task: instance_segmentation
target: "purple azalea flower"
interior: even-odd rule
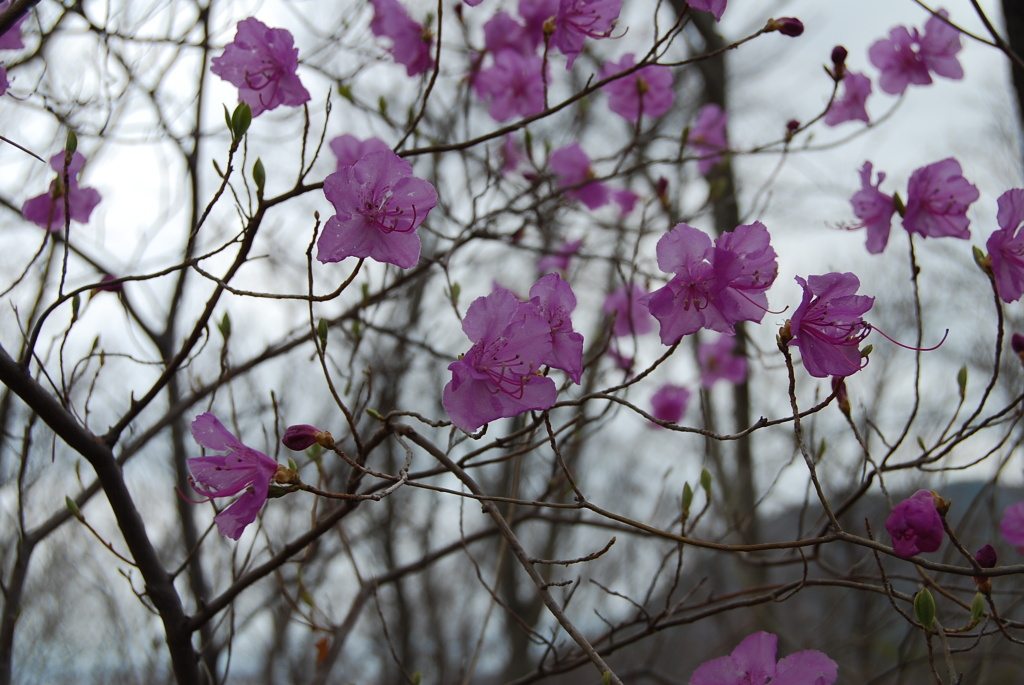
[[[496,419],[516,416],[527,411],[548,409],[556,402],[557,390],[553,380],[537,373],[552,353],[552,325],[538,315],[536,305],[521,302],[508,290],[500,288],[485,297],[478,298],[471,304],[463,321],[463,330],[474,344],[467,353],[447,367],[452,371],[452,379],[444,388],[442,402],[454,425],[466,432],[473,432],[485,424]]]
[[[778,639],[776,635],[761,631],[748,636],[735,648],[729,656],[716,658],[706,662],[697,668],[690,680],[690,685],[764,685],[768,683],[780,685],[832,685],[838,676],[838,665],[822,652],[815,650],[806,650],[789,655],[776,663]]]
[[[895,553],[901,557],[908,558],[923,552],[934,552],[940,548],[944,535],[944,531],[942,519],[936,507],[935,497],[931,491],[921,489],[909,498],[896,505],[886,521],[885,526],[891,537]]]
[[[368,154],[375,152],[391,151],[392,147],[379,138],[374,137],[361,140],[350,134],[344,134],[329,141],[330,148],[337,158],[337,170],[353,165]]]
[[[22,24],[29,18],[26,12],[4,33],[0,37],[0,50],[14,50],[21,49],[25,47],[21,37],[21,32]],[[10,0],[3,0],[0,4],[0,15],[10,7]]]
[[[711,12],[717,21],[721,20],[727,5],[727,0],[687,0],[687,4],[692,8],[697,10]]]
[[[415,231],[437,203],[437,192],[429,182],[413,176],[410,164],[389,149],[368,154],[351,166],[344,167],[325,179],[323,192],[335,208],[337,214],[329,219],[319,240],[317,259],[323,263],[340,261],[348,257],[368,258],[406,268],[414,267],[419,259],[421,243]]]
[[[722,161],[722,152],[728,148],[726,133],[728,115],[718,104],[706,104],[699,110],[695,123],[690,132],[688,139],[688,143],[699,157],[698,168],[701,174],[706,176],[714,167]]]
[[[906,212],[902,222],[908,232],[920,234],[925,237],[952,237],[964,239],[970,239],[969,222],[966,212],[970,204],[980,197],[978,189],[963,177],[960,164],[954,158],[948,158],[913,171],[909,181]]]
[[[835,126],[844,122],[857,120],[869,123],[870,119],[866,111],[866,100],[872,91],[871,78],[859,73],[847,72],[842,81],[843,89],[842,96],[832,102],[824,118],[824,123],[829,126]]]
[[[507,50],[516,52],[525,57],[533,55],[535,47],[527,34],[527,29],[506,12],[502,11],[494,15],[484,26],[484,39],[486,50],[495,55]]]
[[[551,273],[542,277],[531,287],[529,304],[536,308],[535,315],[550,326],[551,351],[541,361],[548,366],[565,371],[576,384],[580,383],[583,366],[582,360],[584,339],[581,334],[574,332],[570,316],[576,305],[576,298],[569,284],[557,274]]]
[[[560,0],[518,0],[518,11],[524,22],[524,35],[531,54],[544,42],[544,25],[550,19],[553,25],[559,10]]]
[[[489,114],[495,121],[502,122],[515,117],[525,117],[540,113],[544,110],[544,78],[542,70],[546,67],[542,58],[535,56],[525,56],[513,50],[503,50],[495,55],[493,66],[479,72],[473,82],[473,89],[481,99],[490,99]]]
[[[621,10],[622,0],[560,0],[554,23],[555,27],[550,39],[550,44],[555,47],[567,57],[567,69],[571,69],[576,58],[580,54],[585,38],[605,38],[609,37]]]
[[[1024,293],[1024,234],[1020,230],[1024,220],[1024,189],[1012,189],[1002,194],[998,200],[997,222],[1001,228],[993,233],[985,244],[991,258],[991,266],[998,294],[1007,303],[1017,301]]]
[[[651,65],[640,69],[605,85],[602,89],[609,97],[609,109],[630,122],[637,122],[642,114],[651,117],[659,117],[670,109],[674,101],[673,79],[670,67]],[[619,63],[607,62],[600,71],[600,78],[605,79],[635,66],[634,54],[630,53],[623,56]]]
[[[482,1],[483,0],[464,0],[465,4],[468,6],[474,7],[479,5]]]
[[[639,199],[639,195],[628,189],[624,188],[622,189],[616,189],[611,191],[612,200],[619,206],[620,212],[620,216],[627,216],[634,208],[636,203]]]
[[[957,59],[956,55],[961,49],[960,31],[933,14],[925,24],[925,31],[919,42],[919,56],[930,72],[939,76],[955,80],[962,79],[964,74],[962,67]],[[949,15],[945,9],[939,9],[938,14],[947,19]]]
[[[577,254],[583,243],[582,238],[577,240],[567,241],[560,246],[555,254],[545,255],[538,260],[537,269],[539,273],[544,274],[555,272],[560,272],[564,275],[568,270],[571,257]]]
[[[278,468],[277,463],[266,455],[243,444],[211,413],[204,413],[196,417],[191,426],[194,438],[198,444],[209,450],[227,452],[223,455],[188,458],[187,463],[192,475],[190,482],[195,491],[207,498],[229,497],[245,491],[235,502],[215,516],[219,532],[226,537],[238,540],[246,526],[254,521],[267,498],[270,484]]]
[[[701,386],[708,390],[719,380],[725,380],[734,384],[742,383],[746,379],[747,373],[747,361],[745,357],[733,354],[736,340],[734,336],[723,334],[714,342],[700,344],[697,351],[699,364],[701,369]]]
[[[880,39],[869,48],[869,59],[882,73],[878,83],[883,91],[895,95],[903,93],[908,85],[927,85],[932,83],[931,73],[951,79],[961,79],[964,73],[955,55],[961,48],[959,31],[933,15],[925,25],[925,35],[921,35],[917,28],[911,31],[904,27],[897,27],[891,30],[889,39]],[[941,16],[948,17],[946,10],[938,10]]]
[[[806,281],[800,277],[795,278],[803,290],[803,299],[788,323],[792,337],[788,344],[801,350],[804,365],[810,375],[817,378],[825,378],[830,376],[845,377],[853,374],[862,367],[859,344],[871,331],[861,316],[873,306],[874,297],[855,294],[860,285],[859,279],[853,273],[833,273],[811,276]]]
[[[237,25],[234,41],[226,46],[223,54],[212,59],[210,71],[239,88],[239,101],[249,104],[254,117],[282,105],[298,107],[312,98],[297,76],[298,52],[291,33],[284,29],[272,29],[253,17],[240,21]]]
[[[851,199],[854,214],[862,221],[851,229],[867,228],[867,250],[873,254],[881,253],[887,244],[891,227],[891,219],[895,209],[893,197],[883,193],[878,189],[886,176],[883,172],[878,172],[876,185],[871,184],[873,165],[866,161],[860,171],[862,187]]]
[[[682,222],[660,239],[657,246],[658,265],[662,271],[675,274],[666,285],[645,297],[643,302],[660,324],[660,338],[665,345],[672,345],[684,336],[703,328],[731,334],[735,323],[741,321],[760,321],[767,309],[766,291],[772,284],[777,274],[776,252],[770,247],[770,236],[762,223],[738,226],[733,232],[723,234],[713,243],[705,233]]]
[[[642,335],[653,329],[653,322],[647,309],[642,303],[648,293],[638,285],[633,283],[621,287],[609,294],[603,304],[603,311],[608,314],[614,314],[613,336],[620,337],[634,335]]]
[[[609,191],[603,183],[593,180],[594,174],[591,168],[589,158],[578,143],[573,143],[552,152],[548,160],[551,170],[558,178],[558,188],[563,189],[567,188],[565,195],[579,201],[592,210],[607,204],[609,200]]]
[[[527,158],[525,152],[521,150],[513,133],[507,133],[504,138],[501,153],[502,161],[501,174],[504,175],[517,171],[522,161]]]
[[[65,226],[65,201],[64,174],[65,152],[60,152],[51,158],[50,165],[57,173],[57,178],[51,182],[49,191],[26,201],[22,209],[25,219],[51,232],[57,232]],[[87,223],[93,210],[101,200],[99,192],[93,188],[79,188],[77,178],[85,164],[85,157],[79,152],[75,152],[72,157],[68,166],[68,186],[66,192],[71,219],[80,223]]]
[[[318,436],[322,436],[324,432],[320,429],[314,426],[306,424],[288,426],[282,438],[282,443],[289,449],[296,451],[303,451],[307,449],[318,442]]]
[[[430,53],[432,39],[423,26],[412,19],[403,5],[397,0],[370,0],[375,12],[369,28],[375,36],[389,38],[392,44],[389,50],[396,62],[405,66],[408,76],[413,76],[430,70],[435,65]]]
[[[660,420],[673,423],[679,423],[685,414],[692,393],[684,387],[670,384],[666,384],[660,387],[654,394],[651,399],[652,410],[651,415]],[[659,424],[650,424],[656,426]]]
[[[1024,554],[1024,501],[1008,506],[1004,511],[1004,515],[1000,525],[1000,530],[1005,540],[1016,548],[1019,553]]]

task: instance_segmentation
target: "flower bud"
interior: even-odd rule
[[[991,544],[986,544],[974,554],[974,559],[981,568],[986,569],[995,567],[997,563],[997,554],[994,548]],[[989,578],[984,576],[975,576],[974,579],[979,591],[986,593],[991,593],[991,583]]]
[[[102,291],[109,292],[121,292],[123,289],[123,282],[113,283],[110,282],[117,281],[117,277],[109,274],[106,274],[100,280],[100,284],[92,290],[96,292]]]
[[[832,388],[836,398],[839,409],[845,416],[849,417],[851,413],[851,407],[845,382],[845,378],[841,377],[832,377]]]
[[[1014,333],[1011,338],[1011,347],[1014,352],[1021,360],[1022,364],[1024,364],[1024,335],[1018,333]]]
[[[770,19],[766,27],[766,31],[777,31],[787,36],[794,37],[800,36],[804,31],[804,27],[801,21],[793,17],[784,17],[777,19]]]
[[[927,588],[924,588],[915,595],[913,602],[915,616],[926,630],[930,630],[936,616],[936,604],[933,596]]]
[[[845,71],[845,62],[848,56],[848,51],[844,46],[838,45],[833,48],[831,55],[834,71],[834,75],[837,81],[843,78]]]
[[[322,432],[319,428],[306,424],[294,425],[287,428],[282,439],[282,443],[289,449],[297,451],[303,451],[314,444],[318,443],[318,437]]]

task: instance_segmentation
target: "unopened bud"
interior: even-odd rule
[[[303,451],[314,444],[318,443],[318,437],[322,432],[319,428],[306,424],[302,424],[287,427],[281,442],[288,448],[295,451]]]
[[[936,604],[933,596],[927,588],[924,588],[915,595],[913,602],[915,616],[921,624],[926,630],[930,630],[936,616]]]
[[[845,378],[841,377],[833,377],[832,382],[832,387],[837,401],[837,405],[842,413],[846,416],[850,418],[851,411],[851,407],[845,382]]]
[[[770,19],[766,26],[766,32],[777,31],[787,36],[794,37],[800,36],[804,31],[804,27],[801,21],[793,17],[784,17],[777,19]]]
[[[986,569],[995,567],[997,563],[997,554],[994,548],[991,544],[986,544],[974,554],[974,559],[981,568]],[[991,592],[991,583],[989,578],[985,576],[975,576],[974,579],[979,591],[987,594]]]
[[[831,56],[834,78],[838,81],[844,77],[845,73],[845,62],[848,56],[848,51],[844,46],[838,45],[833,48]]]

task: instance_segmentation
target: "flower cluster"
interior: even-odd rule
[[[65,203],[67,203],[70,219],[82,223],[88,222],[92,212],[101,200],[99,192],[93,188],[79,186],[77,179],[85,163],[85,157],[79,152],[75,152],[68,161],[66,153],[62,152],[51,157],[50,165],[57,173],[57,177],[52,181],[48,192],[34,197],[26,201],[21,211],[25,219],[51,232],[60,231],[66,223]],[[65,164],[67,164],[67,186],[65,189]]]
[[[380,151],[367,153],[352,165],[341,166],[343,150],[339,157],[339,170],[325,178],[323,189],[325,196],[334,206],[336,214],[327,221],[318,243],[317,259],[323,263],[337,262],[349,257],[370,258],[380,262],[394,264],[402,268],[412,268],[418,261],[422,244],[416,230],[437,203],[437,192],[429,182],[414,176],[411,165],[389,149]]]
[[[859,344],[872,330],[860,317],[873,306],[874,298],[856,294],[861,282],[853,273],[830,273],[823,275],[811,275],[808,280],[795,277],[803,291],[803,300],[787,323],[788,335],[784,336],[788,344],[801,350],[804,366],[811,376],[820,378],[849,376],[863,367]]]
[[[238,22],[234,41],[226,46],[223,54],[212,59],[210,71],[239,88],[239,101],[249,104],[253,117],[282,105],[297,107],[310,100],[310,95],[297,76],[298,56],[291,33],[284,29],[272,29],[253,17]]]
[[[575,382],[579,382],[582,372],[583,336],[573,331],[570,315],[577,304],[571,287],[556,274],[548,274],[536,282],[530,291],[530,300],[522,303],[510,290],[499,288],[472,303],[463,321],[463,330],[474,344],[460,359],[449,365],[453,378],[444,388],[442,402],[454,425],[468,433],[493,420],[516,416],[527,411],[548,409],[555,403],[557,391],[554,381],[542,374],[542,366],[564,370]]]
[[[769,683],[777,685],[832,685],[838,676],[838,665],[825,654],[816,650],[798,651],[776,662],[778,639],[776,635],[761,631],[747,637],[727,656],[710,660],[697,668],[689,681],[690,685],[765,685]]]
[[[703,328],[732,334],[734,324],[741,321],[761,321],[767,309],[767,292],[777,276],[776,254],[770,245],[770,237],[763,223],[757,222],[750,225],[742,225],[712,241],[705,233],[682,222],[660,239],[656,247],[659,269],[674,274],[669,283],[641,300],[660,324],[660,338],[665,345],[672,345],[684,336]]]
[[[962,79],[963,70],[956,57],[961,47],[960,32],[944,20],[949,14],[944,10],[939,10],[939,16],[933,16],[926,22],[923,34],[916,29],[909,30],[902,26],[890,30],[889,38],[879,40],[869,48],[869,60],[882,72],[878,83],[884,92],[895,95],[903,93],[908,85],[927,85],[932,83],[931,74],[951,79]]]
[[[391,42],[390,52],[397,63],[404,65],[408,76],[414,76],[429,70],[435,65],[430,52],[432,41],[431,35],[423,26],[412,19],[405,8],[399,0],[370,0],[375,14],[369,27],[375,36],[388,38]]]
[[[191,484],[195,491],[208,499],[232,496],[244,491],[241,497],[214,517],[220,534],[235,540],[239,539],[245,527],[254,521],[267,498],[270,484],[278,468],[278,464],[266,455],[243,444],[211,413],[203,413],[195,418],[191,426],[193,436],[197,443],[206,449],[226,453],[221,455],[188,458],[187,463],[192,475]]]

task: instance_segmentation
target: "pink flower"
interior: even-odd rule
[[[691,395],[690,391],[684,387],[670,384],[666,384],[660,387],[654,394],[651,399],[652,410],[651,415],[660,420],[678,424],[685,414]]]
[[[540,113],[544,110],[544,78],[542,70],[546,67],[542,58],[535,56],[524,56],[513,50],[503,50],[495,55],[494,65],[479,72],[473,82],[474,90],[480,99],[490,100],[488,111],[494,121],[503,122],[515,117],[525,117]]]
[[[646,291],[636,284],[632,283],[619,288],[607,296],[603,305],[603,311],[608,314],[614,314],[613,336],[620,337],[634,335],[642,335],[653,329],[653,322],[647,308],[642,304],[643,300],[647,295]]]
[[[560,0],[519,0],[518,5],[519,15],[523,18],[525,26],[524,35],[528,41],[530,52],[535,51],[544,41],[545,25],[550,19],[553,25],[559,10]]]
[[[192,433],[197,443],[208,450],[223,451],[224,455],[197,457],[187,459],[188,467],[192,474],[191,485],[196,492],[208,498],[228,497],[246,491],[235,502],[215,516],[219,532],[226,537],[238,540],[245,527],[254,521],[267,498],[270,483],[273,479],[278,467],[277,463],[264,454],[242,444],[212,413],[205,413],[196,417],[191,426]]]
[[[303,451],[307,449],[318,442],[318,436],[322,436],[324,432],[320,429],[314,426],[306,424],[288,426],[282,438],[282,443],[289,449],[296,451]]]
[[[526,154],[520,147],[513,133],[509,133],[504,136],[501,152],[502,161],[501,174],[504,175],[517,171],[523,160],[528,159]]]
[[[28,17],[27,12],[17,19],[8,31],[0,35],[0,50],[14,50],[21,49],[25,47],[21,37],[21,27]],[[0,14],[4,13],[10,6],[10,0],[3,0],[0,4]]]
[[[747,371],[747,361],[745,357],[733,354],[736,340],[734,336],[723,334],[713,343],[703,343],[698,346],[698,359],[701,369],[701,386],[708,390],[719,380],[724,380],[736,384],[741,383],[746,379]]]
[[[944,531],[942,519],[937,509],[934,494],[927,490],[919,490],[912,496],[896,505],[886,521],[885,526],[891,537],[895,553],[901,557],[908,558],[923,552],[934,552],[940,548],[944,535]]]
[[[643,302],[660,324],[660,335],[662,343],[670,346],[683,337],[703,328],[731,334],[735,323],[741,321],[760,321],[767,310],[766,290],[771,287],[777,274],[776,252],[770,247],[770,237],[763,223],[757,222],[742,226],[717,238],[713,246],[708,234],[681,222],[660,239],[657,246],[658,265],[661,270],[674,275],[667,284],[644,298]]]
[[[960,165],[954,158],[948,158],[913,171],[908,184],[908,196],[903,224],[908,232],[920,234],[925,237],[950,237],[970,239],[969,220],[965,215],[969,205],[980,197],[978,189],[963,177]]]
[[[621,9],[622,0],[560,0],[555,20],[555,28],[550,38],[550,44],[567,56],[567,69],[571,69],[576,58],[580,54],[585,38],[609,38]]]
[[[932,83],[931,73],[951,79],[961,79],[964,74],[955,54],[961,49],[959,31],[933,15],[926,24],[924,37],[915,28],[912,32],[904,27],[897,27],[891,30],[889,39],[880,39],[869,48],[869,57],[872,63],[883,72],[878,83],[883,91],[892,94],[902,94],[909,84],[927,85]],[[941,16],[948,17],[946,10],[938,10]]]
[[[855,294],[861,283],[854,273],[833,273],[811,276],[806,281],[800,277],[795,277],[803,290],[803,299],[788,323],[792,337],[787,344],[801,349],[804,366],[811,376],[821,378],[832,376],[845,377],[853,374],[862,367],[859,344],[872,330],[860,316],[873,306],[874,297]]]
[[[701,174],[706,176],[714,167],[722,161],[722,152],[728,148],[726,130],[728,115],[716,104],[711,103],[704,106],[699,110],[696,121],[689,134],[688,143],[699,157],[698,168]]]
[[[325,179],[323,192],[335,208],[337,214],[329,219],[319,240],[317,258],[321,263],[337,262],[349,257],[369,258],[404,268],[415,266],[419,259],[421,243],[415,231],[437,204],[437,192],[429,182],[413,176],[410,164],[389,149],[368,154],[353,165],[344,167]]]
[[[1019,553],[1024,554],[1024,500],[1022,502],[1009,506],[1004,511],[1004,515],[1000,525],[1000,530],[1005,540],[1016,548]]]
[[[882,172],[878,173],[876,185],[871,184],[873,165],[869,162],[865,162],[860,171],[862,187],[851,199],[854,213],[862,222],[851,227],[852,229],[867,228],[867,250],[873,254],[882,253],[888,241],[891,227],[891,218],[895,210],[894,197],[882,193],[879,188],[886,175]]]
[[[991,257],[991,266],[998,294],[1007,303],[1017,301],[1024,293],[1024,234],[1020,230],[1024,220],[1024,190],[1015,189],[1004,192],[998,200],[997,222],[1001,228],[993,233],[987,241],[986,247]]]
[[[518,53],[525,57],[533,55],[536,45],[529,37],[526,28],[505,11],[501,11],[494,15],[484,26],[484,38],[486,50],[496,55],[503,51],[510,50]]]
[[[620,216],[626,216],[633,210],[639,198],[637,194],[627,188],[617,189],[611,191],[612,200],[619,206],[620,212]]]
[[[865,108],[867,97],[872,93],[872,85],[869,77],[859,73],[847,72],[842,81],[843,91],[841,96],[832,102],[824,118],[824,123],[829,126],[835,126],[843,122],[858,120],[867,123],[871,122]]]
[[[761,631],[748,636],[732,651],[731,655],[710,660],[698,667],[689,681],[690,685],[764,685],[769,682],[775,685],[831,685],[837,678],[839,666],[825,654],[816,650],[806,650],[789,655],[776,663],[778,639],[776,635]]]
[[[549,324],[550,332],[551,351],[541,361],[548,366],[565,371],[576,385],[580,383],[583,366],[582,361],[584,338],[580,333],[574,332],[570,316],[577,304],[575,296],[569,284],[557,274],[551,273],[542,277],[531,287],[529,304],[535,309],[530,314]]]
[[[553,151],[548,160],[551,170],[558,178],[558,188],[566,190],[565,195],[581,202],[590,209],[596,209],[609,202],[609,191],[603,183],[593,180],[594,174],[591,168],[589,158],[578,142]]]
[[[471,304],[463,321],[463,330],[474,344],[467,353],[447,367],[452,371],[452,379],[444,388],[442,402],[454,425],[466,432],[473,432],[492,420],[516,416],[527,411],[548,409],[556,402],[557,390],[553,380],[539,375],[540,368],[552,353],[552,325],[537,315],[535,306],[521,302],[508,290],[500,288],[485,297],[478,298]]]
[[[723,15],[727,5],[727,0],[687,0],[687,4],[692,8],[697,10],[711,12],[715,18],[716,21],[720,21]]]
[[[298,56],[291,33],[284,29],[271,29],[253,16],[238,22],[234,41],[226,46],[223,54],[212,59],[210,71],[239,88],[239,101],[250,104],[253,117],[282,105],[297,107],[312,99],[297,76]]]
[[[631,122],[637,122],[642,114],[651,117],[659,117],[670,109],[674,101],[673,79],[671,71],[667,66],[651,65],[638,70],[605,85],[601,88],[609,97],[609,107],[611,111]],[[605,79],[635,66],[634,54],[630,53],[623,56],[619,63],[607,62],[600,71],[600,78]]]
[[[577,240],[567,241],[560,246],[555,254],[545,255],[538,260],[537,267],[538,272],[542,274],[553,272],[560,272],[564,275],[568,270],[571,257],[577,254],[583,243],[582,238]]]
[[[50,165],[57,173],[57,178],[51,182],[49,192],[32,198],[24,203],[22,210],[25,219],[51,232],[57,232],[65,226],[65,200],[64,175],[65,153],[61,152],[51,158]],[[87,223],[93,210],[101,200],[99,192],[92,188],[79,188],[77,178],[85,164],[85,158],[80,152],[74,152],[67,169],[68,176],[67,201],[70,212],[70,219],[82,223]]]
[[[374,10],[374,17],[369,27],[375,36],[389,38],[392,44],[390,51],[396,62],[405,66],[408,76],[414,76],[429,70],[435,65],[430,53],[432,39],[423,26],[412,19],[403,5],[397,0],[370,0]]]
[[[377,152],[391,151],[392,147],[379,138],[373,137],[361,140],[350,134],[344,134],[329,141],[330,148],[337,158],[337,170],[347,166],[351,166],[370,153]]]

